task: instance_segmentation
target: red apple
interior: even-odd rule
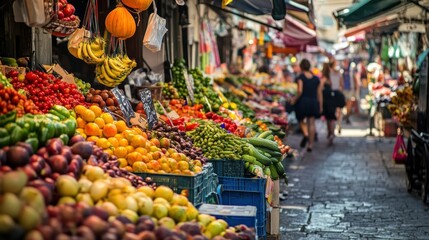
[[[63,11],[59,10],[61,11],[58,11],[58,19],[63,19],[65,17]]]
[[[76,20],[76,16],[75,15],[71,15],[70,18],[71,21],[75,21]]]
[[[74,6],[70,4],[68,4],[64,7],[63,12],[66,17],[68,17],[74,14],[75,10]]]
[[[70,22],[70,17],[65,17],[61,20],[68,22]]]
[[[48,159],[48,161],[52,168],[53,172],[60,173],[58,174],[63,174],[67,173],[68,167],[68,163],[67,158],[61,155],[54,155]]]

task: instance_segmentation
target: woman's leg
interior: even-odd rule
[[[309,119],[303,119],[299,121],[299,123],[303,136],[303,138],[300,144],[300,147],[303,148],[306,146],[308,139],[308,131],[307,124],[308,120]],[[305,121],[306,120],[307,120],[307,122]]]
[[[342,126],[342,121],[343,115],[342,110],[344,109],[340,108],[338,108],[336,109],[337,115],[337,119],[338,119],[337,123],[338,127],[338,133],[341,134]]]
[[[315,132],[315,118],[313,117],[309,117],[307,120],[308,135],[309,139],[308,146],[307,145],[307,150],[311,151],[312,147],[313,147]]]

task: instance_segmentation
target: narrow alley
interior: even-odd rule
[[[290,183],[288,187],[284,187],[286,198],[281,204],[280,228],[282,239],[429,239],[429,207],[421,202],[418,193],[408,193],[406,189],[404,166],[394,164],[391,158],[395,138],[366,137],[366,123],[362,119],[345,126],[342,135],[337,136],[334,147],[328,147],[325,138],[326,133],[319,133],[319,141],[312,153],[304,153],[299,157],[286,163]],[[294,135],[289,137],[291,143],[299,143],[301,135]]]

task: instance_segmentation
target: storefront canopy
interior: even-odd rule
[[[350,27],[355,26],[363,22],[381,15],[385,13],[393,10],[407,3],[407,1],[399,0],[361,0],[350,7],[339,11],[335,13],[335,17],[336,16],[340,24]]]
[[[311,17],[312,12],[308,6],[300,3],[295,0],[286,0],[286,14],[292,16],[297,19],[314,29],[314,25],[312,15]]]
[[[228,7],[231,7],[243,12],[254,15],[260,15],[271,14],[273,8],[273,4],[272,0],[236,0],[229,4],[228,3]],[[214,4],[219,7],[222,5],[222,0],[214,0]],[[205,2],[209,2],[211,1],[207,1]]]
[[[303,49],[308,45],[317,45],[316,32],[312,29],[309,28],[299,21],[291,16],[287,15],[285,19],[285,23],[284,30],[281,34],[282,35],[283,41],[286,47],[295,47]]]

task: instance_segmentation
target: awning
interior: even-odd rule
[[[311,12],[309,7],[300,3],[299,3],[295,0],[286,0],[286,11],[287,15],[290,15],[299,20],[307,24],[310,28],[314,29],[314,25],[312,17],[310,16]]]
[[[362,0],[354,4],[350,7],[339,11],[334,14],[337,18],[341,24],[345,25],[348,27],[354,26],[370,19],[381,15],[405,4],[407,4],[407,1],[399,0]]]
[[[273,8],[273,4],[272,0],[236,0],[229,4],[228,3],[228,7],[234,8],[238,10],[249,14],[256,15],[260,15],[271,14]],[[216,6],[221,7],[222,3],[222,0],[215,0],[213,4]],[[204,1],[207,2],[211,2],[209,1]]]
[[[290,47],[294,47],[303,48],[308,45],[317,45],[316,32],[315,30],[309,28],[299,21],[300,20],[295,19],[291,16],[287,15],[285,19],[285,24],[283,32],[281,33],[285,46]]]

